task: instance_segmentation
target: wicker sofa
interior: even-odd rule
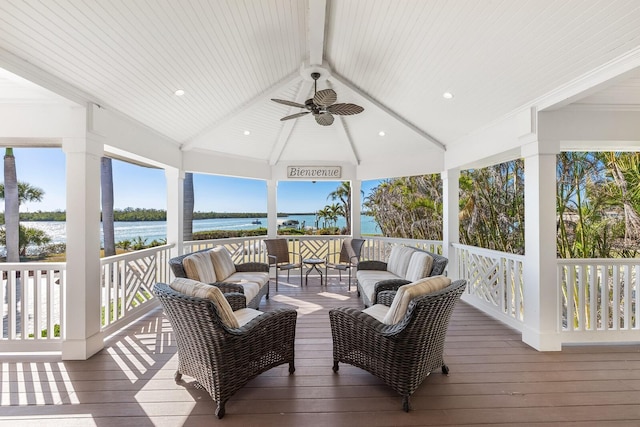
[[[365,308],[377,304],[377,299],[380,292],[388,290],[396,290],[401,286],[415,281],[425,277],[436,276],[444,274],[448,261],[446,257],[416,248],[402,245],[394,245],[391,250],[388,262],[378,261],[360,261],[357,268],[358,295],[362,298]]]
[[[265,263],[254,262],[234,264],[227,249],[221,246],[211,249],[207,249],[171,258],[169,264],[176,278],[187,278],[215,285],[225,293],[240,293],[245,295],[247,307],[257,309],[263,296],[269,299],[269,266]]]
[[[379,298],[381,303],[364,310],[347,307],[334,308],[329,312],[333,343],[334,373],[339,371],[339,361],[364,369],[377,377],[403,396],[403,409],[408,412],[410,408],[409,398],[432,371],[439,369],[446,375],[450,372],[444,361],[444,344],[450,318],[454,307],[466,286],[466,280],[451,281],[443,276],[431,277],[403,286],[397,291],[382,291]],[[404,288],[423,286],[430,281],[439,281],[438,285],[426,284],[432,288],[413,292]],[[400,308],[404,304],[404,313]]]
[[[288,364],[290,374],[294,372],[294,346],[297,315],[295,310],[279,309],[264,313],[244,306],[245,298],[239,293],[222,293],[217,287],[184,278],[177,278],[170,285],[159,283],[154,286],[153,292],[162,305],[165,314],[171,324],[178,350],[178,365],[175,375],[175,383],[181,383],[182,375],[193,377],[211,396],[217,403],[216,416],[221,419],[225,413],[225,405],[229,398],[254,377],[276,366]]]

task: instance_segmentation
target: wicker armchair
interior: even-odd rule
[[[343,362],[366,370],[382,380],[397,392],[403,396],[403,409],[408,412],[410,408],[409,401],[410,397],[427,376],[434,370],[439,369],[446,375],[449,371],[443,360],[444,341],[452,311],[466,285],[466,280],[457,280],[440,291],[414,298],[409,304],[406,314],[400,322],[394,325],[386,325],[360,310],[344,307],[334,309],[329,312],[332,332],[333,346],[334,372],[338,371],[338,363]],[[390,304],[396,291],[384,291],[378,301]]]
[[[328,268],[338,270],[340,281],[341,279],[341,271],[349,271],[348,288],[350,291],[351,283],[351,267],[357,267],[359,260],[362,248],[365,242],[365,239],[354,239],[348,238],[343,241],[340,252],[338,253],[329,253],[325,261],[325,277],[328,277]],[[339,255],[338,262],[332,262],[332,256]]]
[[[293,310],[280,309],[262,314],[237,329],[230,328],[223,324],[216,307],[210,300],[188,296],[173,290],[167,284],[157,283],[152,290],[163,306],[164,311],[172,326],[177,345],[179,362],[174,378],[178,384],[183,374],[195,378],[198,383],[203,386],[217,403],[216,416],[222,418],[225,412],[225,405],[228,399],[254,377],[274,367],[288,363],[290,373],[294,373],[294,344],[297,313]],[[233,307],[245,301],[243,295],[231,293],[224,296],[229,301],[234,300]]]
[[[278,285],[279,281],[278,276],[278,270],[287,270],[287,280],[289,280],[290,270],[298,268],[300,269],[300,282],[302,285],[302,277],[303,271],[301,262],[302,262],[301,256],[295,252],[289,251],[288,240],[283,238],[277,238],[273,239],[264,239],[268,254],[268,262],[270,267],[275,265],[276,269],[276,292],[278,289]],[[298,262],[294,262],[296,257],[298,257]]]

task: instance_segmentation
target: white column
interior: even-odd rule
[[[556,156],[559,151],[559,143],[536,141],[522,147],[525,173],[525,251],[524,278],[524,320],[525,324],[522,335],[523,342],[541,351],[561,351],[559,331],[559,290],[557,280],[556,217]]]
[[[278,183],[277,180],[267,180],[267,234],[269,238],[273,238],[277,236],[277,187]]]
[[[103,348],[103,335],[100,324],[101,318],[100,211],[100,159],[103,154],[103,143],[95,136],[88,134],[86,138],[64,138],[63,149],[66,155],[66,252],[65,337],[62,343],[62,360],[85,360]]]
[[[176,244],[171,251],[172,258],[183,253],[183,242],[184,202],[184,181],[185,175],[184,171],[176,168],[166,167],[165,172],[167,195],[167,244]]]
[[[459,268],[458,261],[454,247],[452,245],[459,242],[459,185],[460,169],[451,169],[441,173],[443,189],[443,256],[448,258],[447,274],[452,280],[459,279]]]
[[[362,189],[362,184],[361,180],[355,179],[351,181],[351,236],[355,238],[361,238],[361,219]]]

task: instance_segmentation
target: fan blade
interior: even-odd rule
[[[334,90],[330,89],[327,89],[316,92],[313,99],[313,103],[318,106],[322,106],[326,107],[336,102],[337,96]]]
[[[279,120],[281,121],[286,121],[284,120],[294,119],[309,114],[310,112],[306,111],[308,112],[302,112],[287,116],[284,117]]]
[[[354,104],[348,103],[339,103],[341,104],[336,104],[328,106],[326,110],[331,113],[341,115],[352,115],[360,113],[365,109],[360,106]]]
[[[316,122],[321,125],[323,126],[327,126],[331,125],[334,121],[334,117],[329,113],[320,113],[322,114],[315,115]]]
[[[273,101],[282,104],[294,107],[302,108],[306,108],[305,105],[297,103],[292,101],[276,99],[270,99]]]

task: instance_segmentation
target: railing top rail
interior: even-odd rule
[[[115,261],[136,259],[162,251],[173,248],[176,244],[167,244],[165,245],[157,246],[149,248],[112,256],[106,257],[100,259],[101,265],[107,264]]]
[[[62,269],[66,268],[66,262],[21,262],[17,263],[0,263],[0,270],[35,270],[39,269],[43,270],[58,269]]]
[[[513,254],[494,250],[483,248],[467,245],[456,243],[452,243],[452,246],[457,249],[463,249],[471,251],[480,254],[495,257],[502,257],[522,261],[526,259],[526,255]]]
[[[557,259],[558,266],[565,265],[589,265],[598,264],[615,265],[619,265],[640,264],[640,258],[617,258],[613,259],[601,258],[593,258],[571,259],[564,259]]]

